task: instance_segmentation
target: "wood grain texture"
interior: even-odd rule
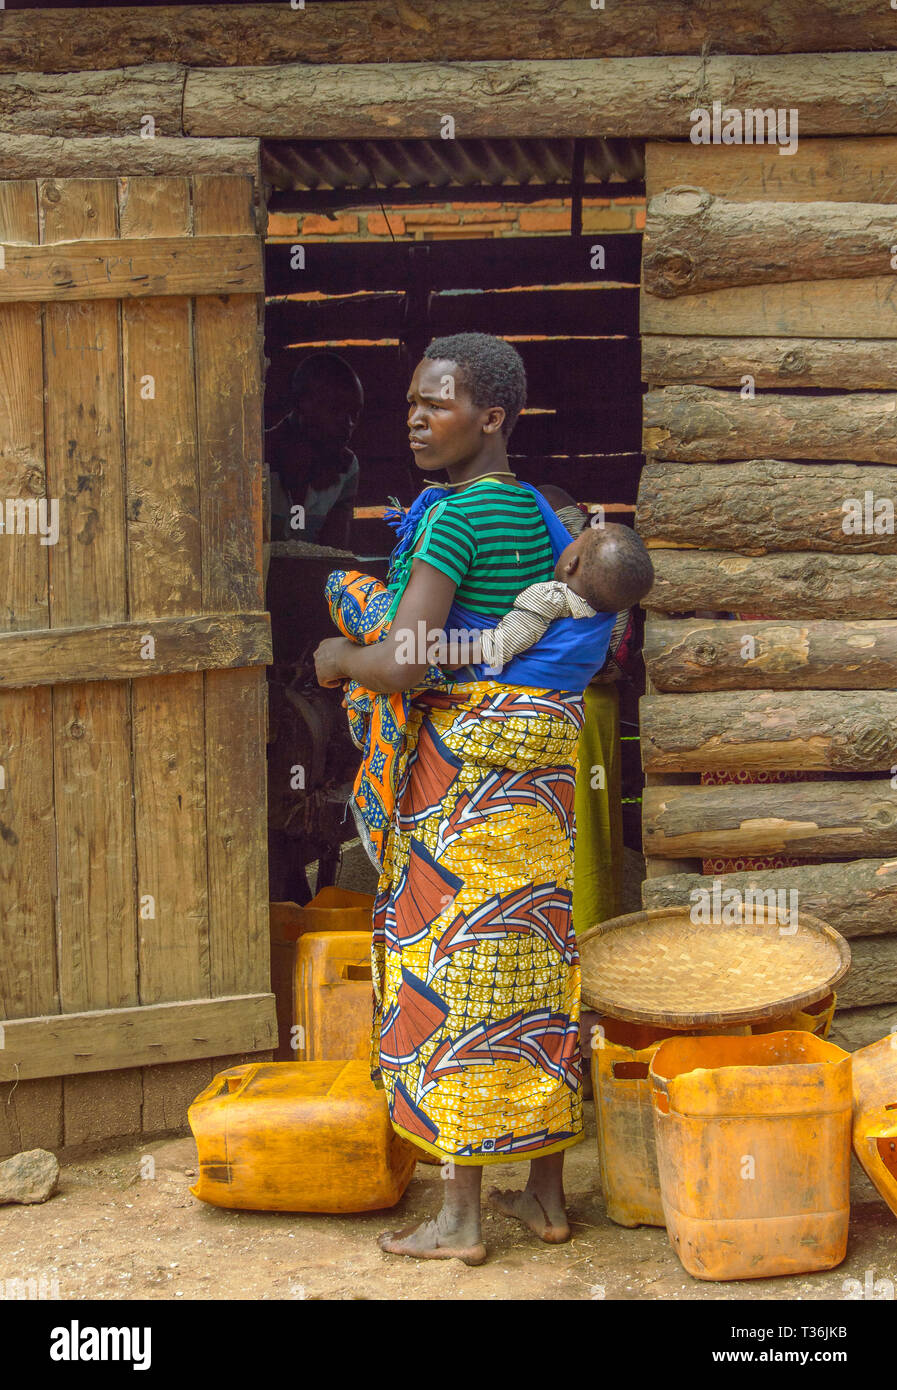
[[[645,853],[654,856],[701,858],[780,855],[831,860],[836,858],[897,856],[897,793],[888,779],[851,782],[846,781],[693,787],[645,787],[643,794],[643,837]]]
[[[139,238],[90,242],[71,238],[64,247],[7,245],[5,249],[5,272],[0,283],[0,303],[40,301],[124,299],[158,295],[189,295],[262,290],[261,248],[256,237],[223,237],[187,239],[159,237],[144,245]]]
[[[200,172],[246,174],[259,181],[259,142],[255,140],[204,140],[165,134],[148,140],[137,135],[80,137],[29,135],[0,132],[0,179],[23,179],[41,177],[106,177],[162,175],[190,176]],[[13,13],[8,10],[0,14],[0,46],[3,40],[2,23]],[[66,14],[65,22],[71,29],[73,22]]]
[[[150,676],[131,685],[138,891],[140,899],[140,999],[145,1005],[212,994],[209,967],[209,914],[206,858],[203,675],[193,674]],[[130,617],[147,620],[200,610],[202,562],[191,308],[189,298],[168,300],[153,298],[122,306],[122,335]],[[186,179],[128,179],[120,189],[121,234],[155,247],[160,237],[187,247],[193,243],[190,187]]]
[[[856,619],[897,618],[897,561],[891,555],[778,553],[753,557],[725,551],[655,550],[651,554],[656,582],[643,602],[643,607],[669,613],[688,613],[698,610],[762,613],[771,618],[803,619],[818,618],[842,619],[846,612]]]
[[[647,143],[645,151],[646,192],[649,199],[671,187],[696,186],[728,200],[752,201],[816,202],[825,201],[897,203],[897,144],[892,137],[822,138],[804,139],[802,129],[798,149],[791,155],[781,157],[777,147],[766,145],[693,145],[689,142]]]
[[[861,278],[889,273],[895,234],[893,207],[861,202],[740,202],[718,198],[702,189],[675,189],[655,195],[648,203],[643,249],[643,285],[646,293],[667,298],[730,287],[798,281]]]
[[[856,460],[871,463],[897,463],[897,394],[890,392],[858,392],[820,397],[769,393],[752,397],[702,386],[670,386],[645,396],[643,445],[646,452],[680,462],[762,458]],[[879,480],[887,490],[886,473]]]
[[[667,620],[649,619],[645,626],[643,653],[647,672],[656,690],[667,693],[732,689],[891,689],[897,687],[897,621],[809,620],[801,623],[694,619]]]
[[[260,302],[252,296],[208,298],[196,303],[194,335],[197,370],[201,525],[203,540],[203,607],[207,610],[263,608],[261,346]],[[209,671],[204,675],[209,900],[211,920],[211,980],[215,993],[270,988],[268,908],[266,749],[266,686],[264,670]],[[242,233],[252,226],[251,186],[248,180],[204,178],[194,180],[195,231],[198,235]]]
[[[117,1066],[125,1055],[137,1066],[201,1058],[223,1050],[271,1048],[277,1044],[273,995],[266,994],[193,999],[127,1009],[110,1009],[12,1021],[6,1028],[6,1047],[0,1051],[0,1079],[102,1073]]]
[[[893,1003],[868,1007],[836,1009],[829,1035],[828,1040],[848,1051],[854,1051],[863,1048],[897,1030],[897,1005]]]
[[[640,478],[636,516],[637,531],[651,548],[702,548],[758,555],[773,551],[888,554],[897,553],[897,466],[864,467],[836,462],[816,464],[756,458],[744,463],[666,463],[646,465]],[[661,443],[666,452],[704,450],[704,442]],[[868,440],[870,453],[885,452],[889,444],[882,436],[875,446]],[[889,450],[897,459],[897,434]],[[666,430],[646,430],[654,439]],[[862,409],[859,405],[857,427],[862,429]],[[783,441],[774,437],[769,441],[775,446]]]
[[[696,6],[686,0],[666,0],[660,8],[651,0],[631,0],[598,12],[571,0],[517,0],[511,24],[502,0],[358,0],[344,5],[311,4],[299,15],[284,4],[199,5],[34,11],[7,10],[0,24],[0,71],[73,71],[167,61],[203,67],[262,64],[525,58],[538,51],[542,57],[564,59],[572,53],[595,58],[642,53],[663,54],[812,52],[850,50],[860,34],[866,49],[895,48],[892,18],[875,0],[819,0],[810,11],[793,0],[761,0],[747,11],[735,0],[718,0],[711,6]]]
[[[55,929],[55,833],[53,819],[53,729],[50,691],[46,689],[0,692],[0,894],[2,901],[0,967],[0,1020],[59,1010]],[[43,406],[42,310],[35,306],[0,306],[0,490],[5,498],[31,498],[47,496]],[[48,625],[48,553],[37,536],[4,534],[0,539],[0,632],[23,632]],[[62,1081],[54,1080],[0,1086],[0,1153],[36,1146],[53,1148],[62,1138]],[[0,238],[35,240],[38,234],[37,190],[34,183],[0,183]]]
[[[855,771],[864,772],[889,771],[897,762],[897,694],[892,691],[799,691],[787,693],[762,690],[753,692],[723,692],[682,695],[662,694],[643,697],[640,703],[640,732],[644,768],[654,771],[680,771],[778,769]]]
[[[621,136],[686,138],[692,129],[690,111],[719,101],[737,108],[797,107],[802,134],[885,134],[897,132],[897,105],[891,99],[897,79],[890,56],[865,53],[745,57],[649,57],[497,62],[418,62],[188,69],[184,92],[183,131],[191,136],[337,139],[391,137],[400,129],[403,138],[439,138],[443,114],[452,113],[459,136],[569,137],[582,134],[585,111],[591,130]],[[41,97],[50,98],[46,121],[51,123],[61,104],[77,105],[81,75],[45,79]],[[98,120],[108,122],[117,102],[109,97],[101,103]],[[0,89],[0,124],[14,130],[5,117]]]
[[[846,1009],[876,1005],[893,1001],[897,995],[897,938],[890,935],[855,937],[851,942],[851,970],[837,988],[838,1002],[841,1008]]]
[[[54,74],[37,70],[0,76],[0,129],[9,136],[32,135],[71,138],[87,135],[106,135],[141,138],[144,116],[153,116],[156,137],[182,135],[181,108],[185,77],[185,69],[175,64],[149,63],[138,68]]]
[[[61,1010],[65,1012],[126,1006],[138,1003],[137,923],[128,688],[125,681],[110,680],[99,685],[69,684],[53,690],[54,780],[58,873],[57,930]],[[60,503],[60,536],[50,555],[50,626],[68,627],[123,620],[127,615],[125,555],[119,312],[115,302],[48,305],[44,312],[48,490]],[[43,242],[114,238],[118,230],[115,185],[111,181],[49,180],[38,185]],[[122,1133],[140,1129],[140,1073],[125,1069],[86,1088],[63,1083],[64,1135],[79,1134],[93,1107],[112,1106],[121,1117]]]
[[[891,390],[897,380],[897,340],[860,340],[854,339],[703,337],[648,335],[642,339],[642,379],[658,385],[693,384],[718,387],[742,387],[752,382],[756,389],[818,387],[845,390]]]
[[[210,615],[197,617],[147,618],[125,623],[66,629],[0,634],[0,689],[115,678],[141,678],[151,674],[168,674],[217,668],[267,665],[272,660],[269,613]],[[155,655],[149,656],[148,638],[152,639]]]
[[[861,280],[797,281],[786,284],[740,287],[664,300],[655,296],[643,295],[641,307],[641,330],[643,334],[733,336],[812,337],[819,338],[894,339],[897,335],[897,275],[892,274]]]
[[[894,933],[897,922],[897,859],[860,858],[848,863],[820,863],[781,869],[731,873],[708,876],[697,873],[652,878],[642,884],[642,901],[646,908],[686,905],[695,900],[689,897],[693,890],[711,888],[718,879],[721,893],[727,888],[734,888],[743,893],[748,889],[798,891],[798,909],[820,918],[848,938]]]

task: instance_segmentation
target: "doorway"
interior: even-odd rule
[[[385,578],[392,534],[381,519],[388,497],[408,506],[421,485],[407,448],[405,393],[413,368],[431,337],[469,330],[505,337],[521,352],[528,375],[528,403],[508,443],[511,466],[525,481],[562,487],[593,512],[602,507],[608,519],[631,525],[643,458],[638,299],[644,195],[644,151],[638,142],[591,140],[408,141],[270,142],[262,146],[263,171],[272,184],[265,258],[266,439],[271,441],[290,406],[290,384],[297,364],[317,352],[338,353],[360,377],[367,399],[350,445],[359,462],[358,488],[349,538],[342,550],[324,549],[301,538],[269,542],[267,587],[274,651],[269,688],[269,851],[272,898],[308,899],[312,863],[318,887],[339,876],[342,847],[354,856],[354,826],[344,809],[358,755],[348,739],[338,697],[316,687],[311,656],[318,641],[332,633],[323,603],[313,603],[332,568],[358,568]],[[644,678],[619,680],[624,843],[639,853],[642,781],[636,712]],[[266,449],[266,470],[277,474],[277,448]]]

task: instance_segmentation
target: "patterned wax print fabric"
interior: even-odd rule
[[[571,911],[577,742],[583,721],[582,695],[481,681],[417,696],[410,709],[397,789],[395,824],[390,829],[374,910],[373,967],[376,1002],[372,1047],[372,1076],[386,1089],[393,1127],[427,1152],[467,1165],[535,1158],[566,1148],[583,1138],[579,1031],[580,969]]]
[[[375,694],[353,680],[346,683],[344,703],[347,710],[350,734],[363,756],[353,787],[353,808],[360,837],[378,871],[382,866],[386,834],[394,808],[397,759],[403,747],[410,693]],[[328,576],[325,591],[332,619],[344,636],[362,645],[380,642],[388,629],[385,619],[393,595],[380,580],[356,571],[334,571]],[[438,668],[429,667],[423,683],[428,687],[445,687],[449,683]]]

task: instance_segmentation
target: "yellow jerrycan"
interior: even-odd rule
[[[342,1059],[364,1060],[369,1058],[373,1012],[373,991],[371,957],[371,931],[310,932],[302,934],[297,942],[295,986],[295,1059],[310,1061]]]
[[[220,1207],[257,1210],[332,1213],[362,1212],[392,1207],[401,1199],[414,1170],[419,1150],[392,1130],[385,1092],[374,1089],[367,1063],[337,1060],[321,1062],[271,1062],[238,1066],[219,1073],[187,1110],[198,1151],[198,1180],[190,1191],[201,1200]]]
[[[650,1065],[660,1187],[669,1238],[687,1272],[706,1280],[746,1279],[834,1268],[845,1257],[848,1225],[852,1093],[851,1055],[807,1032],[789,1031],[757,1035],[677,1038],[660,1043]]]

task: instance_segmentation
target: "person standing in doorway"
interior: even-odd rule
[[[374,910],[373,953],[375,992],[374,1076],[386,1089],[393,1128],[444,1164],[443,1205],[435,1219],[380,1237],[381,1248],[391,1254],[479,1263],[486,1258],[481,1229],[480,1197],[483,1166],[530,1160],[529,1180],[524,1191],[493,1191],[492,1204],[550,1244],[570,1238],[563,1188],[563,1151],[583,1138],[579,1029],[579,961],[571,913],[576,750],[583,719],[583,690],[604,661],[615,612],[560,619],[499,673],[478,664],[455,672],[447,687],[412,696]],[[352,678],[373,692],[415,691],[428,668],[427,650],[407,651],[408,634],[492,629],[528,585],[550,580],[570,536],[538,490],[518,480],[509,465],[506,441],[526,399],[523,361],[510,343],[482,334],[461,334],[432,341],[415,370],[408,393],[408,426],[414,459],[424,474],[447,473],[448,484],[427,487],[404,518],[389,580],[393,598],[384,639],[362,647],[342,636],[325,640],[314,653],[319,684],[332,687]]]
[[[348,547],[359,476],[359,462],[349,446],[365,402],[360,379],[345,359],[334,353],[322,351],[304,359],[293,374],[290,412],[266,435],[266,451],[271,469],[271,540],[299,540],[341,548]]]

